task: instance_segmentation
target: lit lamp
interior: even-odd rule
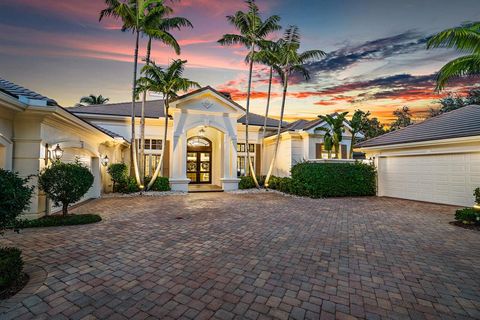
[[[105,155],[105,156],[101,158],[101,164],[105,167],[108,165],[109,161],[109,159],[107,155]]]
[[[49,145],[47,144],[45,144],[46,151],[45,158],[45,164],[48,165],[49,160],[54,161],[58,161],[62,158],[64,151],[60,146],[58,143],[54,150],[49,150]]]

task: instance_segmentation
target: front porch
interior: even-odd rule
[[[212,184],[189,184],[188,188],[188,192],[191,193],[210,192],[222,192],[224,191],[221,186]]]

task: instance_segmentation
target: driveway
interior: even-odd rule
[[[179,195],[159,197],[115,198],[96,200],[78,208],[77,212],[100,213],[105,221],[91,225],[23,230],[20,235],[9,234],[1,240],[1,245],[16,245],[22,249],[28,264],[43,268],[47,274],[46,280],[36,293],[11,309],[0,318],[30,319],[210,319],[301,319],[408,318],[423,319],[480,318],[480,236],[478,232],[455,227],[447,223],[453,219],[454,207],[387,198],[356,198],[316,199],[294,198],[270,192],[242,194],[220,193]]]

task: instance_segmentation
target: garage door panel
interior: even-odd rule
[[[388,157],[379,159],[379,195],[417,200],[459,205],[471,206],[474,201],[472,193],[474,189],[480,185],[480,153],[471,153],[469,154],[459,154],[437,155],[422,156]]]

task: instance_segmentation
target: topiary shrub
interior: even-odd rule
[[[29,178],[20,178],[18,173],[0,169],[0,233],[8,227],[15,225],[17,217],[23,213],[28,207],[30,203],[30,199],[34,188],[27,185]]]
[[[150,189],[150,190],[155,191],[169,191],[171,190],[169,182],[169,179],[166,177],[157,177],[156,181],[155,182]],[[144,178],[144,184],[147,185],[150,183],[152,177],[149,176]]]
[[[69,204],[79,201],[87,192],[93,184],[94,178],[90,170],[78,161],[71,163],[63,163],[58,161],[54,163],[49,167],[43,170],[39,177],[39,186],[55,204],[57,207],[61,202],[62,206],[62,211],[64,215],[68,215],[68,208]]]
[[[11,247],[4,247],[0,249],[0,290],[8,287],[21,278],[23,269],[23,261],[21,255],[21,250]]]
[[[476,210],[473,208],[463,208],[465,209],[460,209],[456,211],[455,216],[455,220],[459,221],[465,224],[480,224],[480,212]]]
[[[374,166],[361,163],[315,163],[304,162],[292,166],[292,181],[289,187],[292,193],[302,196],[307,196],[315,198],[325,197],[362,196],[372,196],[376,194],[376,171]]]
[[[127,180],[128,176],[128,168],[126,164],[124,163],[113,163],[115,164],[110,164],[108,168],[107,169],[107,173],[110,175],[113,182],[113,192],[119,192],[118,187]]]

